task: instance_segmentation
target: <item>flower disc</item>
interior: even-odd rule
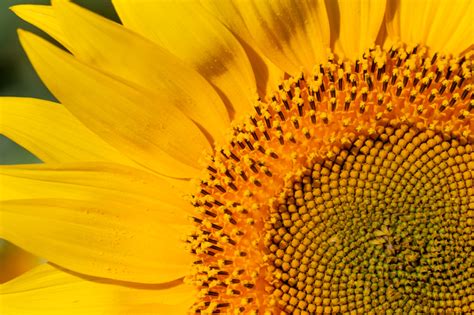
[[[189,279],[200,288],[200,299],[194,306],[195,313],[228,313],[257,312],[302,314],[351,311],[379,313],[397,310],[402,312],[469,311],[472,298],[472,199],[472,176],[474,168],[473,135],[470,117],[474,104],[471,91],[471,63],[470,54],[457,59],[428,54],[425,49],[400,47],[386,52],[376,47],[354,63],[331,60],[326,64],[315,67],[312,74],[289,78],[280,84],[278,92],[255,104],[256,113],[243,122],[234,126],[231,139],[210,158],[207,175],[201,179],[200,188],[193,201],[198,213],[194,218],[198,230],[188,238],[196,258],[194,275]]]

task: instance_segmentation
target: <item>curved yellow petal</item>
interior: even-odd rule
[[[98,315],[111,314],[115,315],[144,314],[186,314],[196,295],[195,290],[192,286],[176,281],[169,285],[148,286],[117,283],[91,277],[74,274],[47,264],[36,268],[25,274],[7,283],[0,286],[0,308],[3,315],[41,315],[45,314],[54,315],[62,315],[66,314],[77,315]]]
[[[51,6],[47,5],[39,5],[24,4],[20,5],[15,5],[10,8],[14,13],[22,19],[31,24],[39,28],[45,32],[69,50],[71,50],[71,46],[62,28],[54,10]]]
[[[0,193],[0,200],[48,198],[55,199],[69,199],[99,201],[110,200],[119,200],[144,207],[152,207],[159,210],[161,215],[161,221],[179,224],[187,224],[187,213],[191,212],[191,206],[187,201],[183,200],[166,180],[149,172],[122,165],[109,163],[62,163],[60,164],[40,164],[0,166],[0,181],[2,189]]]
[[[190,233],[190,227],[177,224],[171,224],[162,219],[161,210],[121,201],[97,201],[58,199],[31,199],[29,200],[9,200],[0,202],[0,216],[2,223],[0,227],[0,237],[5,239],[26,250],[49,261],[75,271],[95,276],[120,280],[144,283],[161,283],[181,277],[187,274],[193,259],[186,249],[182,240],[186,230]]]
[[[89,130],[62,105],[47,101],[29,98],[3,97],[0,100],[0,133],[22,146],[45,162],[107,161],[130,165],[136,164]]]
[[[246,26],[236,6],[236,2],[231,0],[222,0],[218,1],[208,0],[200,0],[201,4],[216,18],[231,31],[238,40],[246,52],[253,69],[259,94],[262,98],[276,89],[283,78],[284,72],[265,56],[256,43]]]
[[[182,276],[187,272],[191,258],[185,249],[183,239],[192,227],[188,219],[191,207],[176,194],[165,181],[150,173],[123,166],[101,163],[6,166],[0,168],[1,199],[0,214],[0,236],[29,251],[47,260],[64,266],[75,271],[97,276],[137,282],[154,283],[168,281]]]
[[[176,107],[206,130],[216,140],[221,140],[224,135],[224,131],[229,125],[229,119],[227,111],[218,94],[204,78],[177,58],[162,48],[136,34],[131,32],[122,26],[82,8],[70,2],[62,0],[63,1],[53,1],[53,8],[65,34],[71,44],[71,52],[80,60],[146,88],[147,92],[152,95],[155,102],[166,108]]]
[[[244,20],[242,16],[239,12],[238,6],[238,2],[231,0],[222,0],[218,1],[210,0],[198,0],[204,8],[205,8],[223,24],[227,26],[237,37],[242,39],[249,44],[254,45],[254,40],[249,30],[246,25]],[[118,0],[112,0],[115,2]]]
[[[253,108],[252,104],[256,97],[256,85],[254,75],[251,66],[244,50],[237,40],[228,29],[212,16],[198,2],[141,1],[113,0],[114,5],[124,25],[154,41],[191,65],[203,76],[212,83],[239,117]]]
[[[241,44],[244,48],[248,56],[252,66],[256,80],[256,82],[258,93],[261,98],[267,97],[274,92],[278,90],[278,86],[282,81],[286,73],[278,67],[271,61],[255,46],[250,45],[242,40]]]
[[[235,3],[251,35],[260,48],[271,61],[290,74],[295,75],[303,69],[308,72],[312,70],[314,65],[325,60],[330,43],[330,37],[329,24],[324,0],[311,0],[294,1],[290,0],[256,1],[242,1]]]
[[[38,73],[47,86],[64,105],[89,128],[102,138],[139,164],[147,167],[165,175],[176,177],[187,178],[196,176],[200,167],[198,161],[203,152],[210,150],[210,146],[206,138],[197,126],[180,111],[172,106],[166,106],[165,100],[158,104],[138,87],[129,82],[114,78],[84,64],[65,52],[37,36],[27,32],[21,31],[20,38],[30,60]]]
[[[386,2],[384,1],[362,0],[358,1],[348,0],[339,0],[335,1],[326,1],[331,31],[331,41],[335,52],[339,55],[353,60],[360,57],[363,52],[374,45],[384,17]]]
[[[170,186],[171,187],[179,193],[181,197],[185,197],[186,198],[191,195],[195,193],[196,193],[196,186],[194,182],[194,180],[190,179],[191,180],[185,179],[179,179],[163,176],[160,177],[167,182]]]
[[[456,54],[461,53],[474,43],[474,29],[473,25],[474,13],[474,1],[468,0],[388,0],[385,18],[388,37],[393,42],[399,40],[405,43],[413,45],[418,44],[424,44],[434,51]]]

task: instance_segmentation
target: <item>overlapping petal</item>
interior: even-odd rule
[[[228,29],[212,16],[197,2],[143,1],[114,0],[114,5],[124,25],[129,28],[151,39],[181,59],[187,62],[202,75],[212,83],[235,112],[238,117],[252,109],[252,103],[256,97],[256,83],[251,66],[244,50],[237,40]]]
[[[0,210],[0,236],[29,251],[36,255],[75,271],[96,276],[136,282],[151,283],[165,282],[184,276],[187,272],[192,258],[184,248],[182,236],[189,232],[187,205],[164,181],[149,173],[128,167],[110,164],[87,163],[83,164],[35,165],[4,167],[0,168],[2,188]]]
[[[52,6],[46,5],[39,5],[24,4],[20,5],[15,5],[10,8],[14,13],[27,22],[37,27],[45,32],[60,43],[62,45],[71,51],[72,48],[68,41],[60,23],[57,17],[57,15]]]
[[[306,1],[277,0],[279,1],[244,1],[236,2],[236,6],[249,32],[259,47],[268,58],[282,69],[292,75],[298,74],[302,70],[311,71],[314,65],[325,60],[330,41],[329,23],[324,0]]]
[[[94,65],[102,70],[132,82],[146,89],[155,102],[164,108],[177,108],[197,123],[211,135],[216,141],[223,137],[223,131],[229,124],[228,112],[218,95],[206,80],[173,55],[149,41],[117,24],[99,16],[67,1],[53,1],[53,8],[48,7],[51,14],[47,18],[47,23],[38,21],[42,16],[34,6],[17,6],[13,9],[18,15],[46,31],[51,30],[50,24],[62,30],[53,34],[60,43],[71,43],[66,47],[79,59],[90,65]],[[148,60],[157,60],[152,64]]]
[[[474,42],[474,31],[472,22],[474,17],[474,2],[470,0],[434,0],[430,1],[416,0],[388,0],[385,19],[389,40],[393,42],[398,40],[411,45],[423,44],[434,51],[445,53],[459,54],[468,48]]]
[[[346,0],[337,0],[335,1],[326,1],[329,18],[331,33],[331,44],[334,48],[334,50],[339,56],[354,60],[360,57],[364,51],[374,45],[382,24],[384,17],[386,2],[382,1],[362,0],[358,1]]]
[[[0,286],[0,307],[3,315],[15,315],[19,314],[30,315],[48,314],[52,315],[75,314],[79,315],[88,314],[121,314],[125,315],[132,314],[185,314],[192,303],[195,295],[194,288],[178,281],[165,285],[148,286],[120,283],[70,273],[46,264],[36,268],[16,279]]]
[[[63,106],[52,102],[29,98],[1,97],[0,102],[0,133],[6,136],[28,150],[44,162],[67,162],[90,161],[105,161],[131,165],[136,164],[89,130]]]
[[[201,0],[200,3],[217,19],[230,30],[239,41],[247,54],[255,75],[257,88],[261,97],[273,92],[284,76],[284,71],[279,68],[271,61],[270,61],[259,48],[255,40],[251,35],[241,15],[239,14],[236,1],[228,0],[215,1],[211,0]]]
[[[136,162],[165,175],[188,178],[195,176],[199,168],[198,160],[203,152],[210,150],[210,146],[205,136],[196,125],[177,108],[162,103],[158,103],[134,84],[107,75],[77,60],[70,55],[42,39],[30,33],[20,32],[21,41],[33,65],[46,85],[69,110],[93,131]],[[163,98],[161,102],[167,102]]]
[[[148,172],[131,167],[112,163],[97,163],[74,163],[17,165],[0,167],[0,176],[3,188],[0,196],[0,200],[36,198],[55,198],[101,200],[119,200],[126,197],[131,198],[136,202],[148,204],[152,203],[161,209],[162,220],[172,219],[182,223],[187,221],[179,221],[180,213],[186,213],[191,206],[171,189],[170,185],[163,179]]]

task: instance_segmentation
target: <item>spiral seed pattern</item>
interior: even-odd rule
[[[331,56],[326,64],[317,65],[312,73],[286,78],[276,92],[254,102],[255,112],[243,121],[234,124],[227,143],[217,148],[208,161],[206,171],[197,184],[198,189],[192,200],[197,214],[192,218],[197,230],[186,239],[195,258],[193,275],[186,280],[199,288],[199,298],[190,312],[200,314],[315,314],[327,312],[399,313],[466,312],[473,309],[472,279],[473,213],[474,206],[472,180],[474,170],[472,113],[474,106],[472,90],[472,53],[456,58],[429,53],[424,47],[408,48],[401,45],[385,51],[376,46],[355,62],[339,61]]]
[[[376,140],[360,138],[348,149],[341,151],[335,159],[317,163],[305,171],[303,176],[295,180],[273,209],[270,239],[266,244],[271,251],[270,260],[275,267],[276,289],[274,293],[281,308],[290,313],[332,313],[354,311],[362,313],[389,313],[393,311],[427,313],[440,311],[467,312],[471,309],[472,295],[472,223],[473,196],[472,177],[474,154],[471,146],[431,131],[419,131],[404,125],[396,130],[387,127]]]

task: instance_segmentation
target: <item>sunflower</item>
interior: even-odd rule
[[[474,106],[472,86],[473,1],[200,1],[113,1],[123,25],[112,22],[65,0],[47,6],[25,5],[12,7],[15,14],[51,35],[63,49],[29,32],[19,31],[20,40],[35,70],[60,103],[13,97],[1,98],[1,132],[39,157],[45,164],[1,167],[2,184],[0,236],[48,261],[0,287],[2,314],[240,314],[397,313],[468,312],[473,310],[472,276],[473,176],[474,164],[472,110]]]

